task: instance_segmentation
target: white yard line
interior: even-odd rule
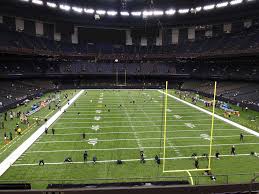
[[[107,151],[124,150],[139,150],[139,147],[130,147],[126,148],[96,148],[88,149],[88,151]],[[26,152],[27,154],[32,153],[47,153],[64,152],[81,152],[86,150],[82,150],[78,149],[76,150],[46,150],[34,151],[30,151]],[[196,145],[189,145],[175,146],[173,147],[182,148],[187,148],[204,147],[209,147],[210,145],[208,144],[200,144]],[[259,145],[259,143],[255,142],[251,142],[253,143],[236,143],[233,145],[238,146],[255,145]],[[211,146],[215,147],[228,146],[232,146],[233,144],[233,143],[231,144],[215,144]],[[159,146],[155,146],[153,147],[143,147],[143,149],[159,149],[164,148]],[[166,146],[166,148],[172,148],[172,146]]]
[[[134,126],[133,127],[131,118],[128,113],[127,109],[125,109],[124,105],[123,107],[124,111],[126,115],[128,122],[129,124],[130,122],[130,126],[133,132],[135,139],[135,140],[137,143],[140,151],[141,149],[142,151],[143,147],[141,143],[137,133]],[[118,121],[121,122],[123,121]]]
[[[70,101],[70,104],[66,103],[66,105],[65,105],[45,123],[38,129],[25,141],[8,156],[4,161],[0,163],[0,176],[2,176],[15,161],[32,145],[40,136],[44,133],[45,129],[52,125],[63,113],[73,102],[77,100],[77,99],[83,92],[83,90],[82,90],[74,96]]]
[[[61,165],[78,164],[83,164],[87,163],[89,164],[93,163],[92,161],[88,161],[86,162],[73,162],[69,163],[59,162],[54,162],[50,163],[46,162],[45,165]],[[251,154],[237,154],[235,155],[220,155],[221,158],[226,157],[237,157],[248,156]],[[14,167],[25,166],[39,166],[39,164],[37,163],[33,163],[29,164],[15,164],[11,165]],[[188,159],[192,159],[192,157],[174,157],[172,158],[165,158],[166,160],[173,160]],[[116,160],[100,160],[102,161],[97,161],[97,163],[115,163],[118,161]],[[121,161],[126,162],[138,162],[141,160],[139,159],[124,159]],[[147,158],[144,160],[149,161],[154,161],[155,163],[155,159],[153,158]],[[215,156],[212,156],[210,157],[215,158]],[[164,158],[160,158],[160,159],[164,159]],[[199,157],[202,158],[202,156]]]
[[[90,121],[91,122],[85,121],[86,122],[82,121],[71,121],[70,119],[70,122],[60,122],[57,124],[75,124],[80,123],[78,124],[85,123],[93,123]],[[104,121],[105,122],[98,122],[101,124],[106,124],[121,123],[129,123],[129,121],[112,121],[108,122]],[[167,120],[168,122],[172,121],[173,122],[198,122],[196,121],[198,120]],[[134,123],[150,123],[150,121],[140,120],[138,121],[134,121]],[[212,119],[199,119],[198,121],[210,121]],[[161,120],[153,120],[153,122],[161,122]],[[130,117],[130,116],[128,113],[127,115]]]
[[[65,117],[69,115],[70,114],[66,114],[66,116],[64,116],[58,120],[72,120],[76,118],[78,120],[90,120],[93,118],[86,117],[78,118],[77,116],[75,117]],[[178,115],[181,116],[183,118],[199,118],[203,117],[201,115],[193,116],[184,116]],[[126,118],[122,116],[118,117],[112,117],[108,116],[106,117],[105,115],[105,119],[121,119]],[[151,116],[147,114],[148,117],[150,118],[161,118],[161,114],[163,113],[160,113],[160,116]],[[148,118],[146,116],[144,117],[131,117],[133,120],[133,118],[136,119],[134,118],[139,119],[144,119]],[[204,114],[203,116],[206,117],[208,116]],[[175,120],[179,120],[180,119],[176,119],[175,117]],[[73,115],[75,116],[74,113]],[[173,117],[174,115],[171,117]]]
[[[39,144],[54,143],[84,143],[89,141],[87,140],[57,140],[55,141],[45,141],[35,142]],[[125,141],[136,141],[136,138],[132,139],[128,138],[124,138],[120,139],[116,138],[117,139],[98,139],[98,142],[108,142]],[[192,136],[188,137],[175,137],[167,138],[168,140],[172,139],[176,140],[181,139],[205,139],[202,137],[195,137]],[[239,139],[240,135],[233,135],[229,136],[212,136],[215,138],[230,138],[239,137],[236,139]],[[141,141],[154,140],[161,140],[164,138],[137,138]],[[175,148],[176,146],[171,143],[168,142],[169,145],[176,151],[178,150]],[[248,136],[250,137],[255,135],[246,135],[246,137]],[[135,134],[135,132],[132,133]]]
[[[259,133],[253,130],[239,124],[229,120],[223,117],[216,114],[215,113],[215,118],[216,118],[229,124],[249,133],[258,137],[259,137]],[[190,106],[191,107],[196,109],[207,114],[212,116],[212,112],[206,110],[200,107],[183,100],[180,99],[170,94],[167,94],[168,96],[180,102]],[[157,91],[163,94],[166,94],[166,93],[162,91],[159,90]]]
[[[136,132],[125,131],[114,131],[112,132],[101,132],[87,133],[84,134],[88,135],[101,135],[118,134],[131,134],[135,133]],[[174,133],[191,132],[208,132],[208,130],[207,129],[201,130],[179,130],[181,129],[177,130],[167,131],[167,133]],[[82,133],[55,133],[55,136],[65,136],[78,135],[82,135]],[[137,134],[138,133],[161,133],[161,131],[136,131]],[[234,129],[216,129],[216,131],[240,131],[240,129],[236,129],[238,128]],[[66,128],[63,129],[71,130],[72,129]],[[79,128],[77,129],[81,129],[83,128]],[[245,136],[249,136],[251,135],[247,135]],[[104,127],[101,128],[104,129]],[[56,127],[55,129],[57,129]]]

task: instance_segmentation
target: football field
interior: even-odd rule
[[[163,173],[162,165],[163,159],[164,119],[164,103],[165,95],[157,90],[86,90],[77,100],[49,129],[47,134],[42,134],[38,140],[21,156],[1,178],[1,180],[16,180],[32,182],[41,186],[48,183],[98,183],[131,181],[154,180],[187,180],[196,184],[247,182],[259,171],[259,158],[250,154],[252,152],[259,152],[259,144],[258,137],[216,118],[214,128],[211,164],[212,173],[216,176],[217,181],[211,181],[209,177],[203,175],[204,171],[195,172],[194,159],[190,156],[194,153],[198,155],[199,168],[208,168],[208,159],[202,155],[209,154],[211,125],[211,116],[172,98],[168,95],[167,113],[165,170],[184,170],[180,172]],[[140,150],[144,152],[145,163],[140,162]],[[154,159],[157,154],[161,159],[161,165],[156,164]],[[236,156],[230,154],[231,148],[234,144],[236,151]],[[72,158],[72,163],[64,163],[64,159],[68,157]],[[83,155],[86,150],[88,154],[87,161],[83,161]],[[220,152],[220,160],[216,160],[214,156],[216,152]],[[39,166],[39,160],[44,160],[45,166]],[[244,142],[240,141],[240,133],[244,134]],[[91,161],[95,155],[97,159],[96,165]],[[116,160],[122,160],[123,164],[117,165]],[[56,134],[52,134],[53,128]]]

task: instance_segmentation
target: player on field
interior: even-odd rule
[[[240,133],[240,142],[244,142],[244,137],[243,133]]]
[[[97,158],[94,154],[93,159],[93,164],[96,164]]]
[[[220,160],[218,159],[220,159],[219,156],[220,154],[218,150],[215,155],[216,159]]]
[[[199,162],[197,157],[195,157],[195,163],[194,164],[196,169],[200,168],[199,167]]]
[[[44,166],[45,165],[44,160],[39,160],[39,166],[42,166],[40,165]]]
[[[234,144],[231,148],[231,155],[236,155],[236,150]]]
[[[52,128],[52,134],[55,135],[55,130],[56,129]]]
[[[87,161],[88,153],[89,152],[85,151],[83,156],[84,160],[85,163]]]

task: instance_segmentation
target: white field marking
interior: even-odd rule
[[[45,165],[60,165],[77,164],[83,164],[87,163],[89,164],[93,163],[92,161],[89,161],[85,162],[73,162],[69,163],[59,162],[47,163],[46,161]],[[250,156],[250,154],[237,154],[235,155],[220,155],[221,158],[226,157],[235,157]],[[25,166],[39,166],[39,164],[37,163],[33,163],[29,164],[15,164],[11,165],[14,167]],[[166,160],[173,160],[188,159],[192,159],[192,157],[175,157],[171,158],[166,158],[164,159]],[[97,161],[97,163],[114,163],[118,161],[116,160],[104,160],[100,161]],[[140,161],[140,159],[122,159],[123,162],[133,162]],[[149,161],[154,161],[154,158],[147,158],[144,160]],[[211,156],[211,158],[215,158],[215,156]],[[199,158],[203,158],[202,156],[198,157]],[[159,159],[163,159],[165,158],[162,158]]]
[[[87,141],[88,140],[59,140],[61,141],[55,140],[57,141],[44,141],[36,142],[37,144],[41,144],[58,143],[83,143]],[[207,136],[210,137],[208,135],[206,136],[205,137],[203,136],[202,135],[207,135],[202,133],[201,136],[196,137],[190,136],[185,137],[179,136],[181,137],[175,137],[167,138],[168,140],[172,139],[176,140],[181,139],[206,139]],[[118,139],[118,138],[116,139],[99,139],[98,142],[108,142],[125,141],[136,141],[136,139],[126,138]],[[214,136],[214,138],[228,138],[241,137],[238,135],[233,135],[229,136]],[[139,138],[140,141],[155,140],[160,140],[164,138]],[[176,151],[177,151],[176,146],[169,142],[167,143]],[[252,135],[246,135],[246,137],[249,136],[254,136]]]
[[[59,119],[60,120],[71,120],[75,119],[75,117],[65,117],[65,116]],[[105,118],[114,119],[119,119],[126,118],[122,116],[118,117],[108,117],[110,116],[106,117],[105,115]],[[198,115],[196,116],[184,116],[184,118],[189,118],[187,117],[193,118],[198,117],[196,118],[200,118],[202,117]],[[76,118],[78,120],[82,119],[83,120],[92,120],[92,118],[82,117],[84,118]],[[179,115],[172,115],[173,118],[180,119],[183,117]],[[149,118],[161,118],[161,114],[158,116],[150,116],[148,115]],[[131,117],[132,119],[135,118],[143,119],[147,117],[146,116],[144,117]],[[207,115],[203,115],[206,116],[207,119]],[[67,113],[66,116],[68,115]]]
[[[187,127],[192,128],[192,129],[196,127],[193,123],[184,123]],[[181,121],[182,121],[182,120],[181,119]]]
[[[177,119],[181,119],[183,117],[179,115],[173,115],[173,117]]]
[[[92,125],[91,129],[96,131],[100,129],[100,126],[98,125]],[[55,133],[55,135],[56,135],[56,134]]]
[[[170,142],[170,138],[165,138],[167,139],[167,143],[171,146],[174,151],[178,156],[182,156],[182,155],[178,149],[176,148],[172,142]],[[149,118],[146,112],[142,109],[140,109],[145,115],[147,119],[151,121],[154,125],[155,123],[155,122]],[[173,111],[171,109],[167,109],[168,113],[169,112]],[[157,139],[161,140],[164,138],[159,138]],[[155,127],[158,128],[160,131],[160,128],[159,127]]]
[[[101,116],[96,116],[95,115],[94,120],[99,121],[101,118]],[[91,122],[86,122],[89,123],[93,123]],[[75,122],[71,122],[69,123],[73,123]],[[77,122],[75,123],[79,123],[81,122]]]
[[[65,112],[63,111],[70,107],[77,98],[82,94],[84,90],[82,90],[79,92],[71,99],[69,104],[67,103],[55,114],[45,123],[38,129],[26,140],[17,148],[7,157],[6,156],[5,160],[0,163],[0,176],[2,176],[17,159],[34,143],[45,131],[45,128],[50,126]]]
[[[73,130],[82,129],[86,127],[84,126],[85,127],[80,126],[74,126],[70,127],[55,127],[55,129],[60,129]],[[102,127],[103,129],[112,128],[127,128],[132,127],[127,125],[119,126],[115,126],[111,125],[111,126]],[[144,128],[153,127],[158,126],[156,127],[161,127],[161,125],[143,125],[139,126],[136,125],[133,127],[138,128]],[[224,128],[222,129],[215,129],[217,130],[221,130],[225,129],[232,130],[240,131],[240,129],[236,128]],[[197,124],[197,126],[210,126],[210,124]],[[215,126],[227,126],[224,124],[215,124]],[[185,125],[169,125],[172,126],[181,126],[186,127]],[[191,130],[190,128],[189,132]],[[58,125],[57,123],[56,125]]]
[[[93,122],[89,122],[79,121],[71,122],[71,120],[68,122],[58,122],[58,124],[64,124],[71,123],[69,124],[84,123],[91,123]],[[129,123],[129,121],[115,121],[107,122],[109,121],[105,121],[103,122],[99,122],[103,124],[105,123],[107,124],[122,123]],[[198,122],[196,121],[198,120],[167,120],[169,123],[170,121],[177,122]],[[142,121],[134,121],[134,123],[150,123],[150,121],[145,121],[146,120]],[[98,121],[102,118],[99,116],[95,116],[94,119]],[[212,119],[199,119],[198,121],[210,121]],[[190,125],[189,124],[191,125],[189,126],[188,127],[192,128],[191,126],[196,127],[192,125],[195,125],[191,123],[186,123],[184,124],[188,125],[186,124]],[[161,120],[152,120],[155,122],[161,122]]]
[[[126,110],[124,106],[123,105],[124,111],[125,112],[128,122],[129,124],[130,122],[130,126],[132,130],[134,133],[133,132],[135,139],[135,141],[137,141],[138,146],[140,150],[143,150],[143,147],[140,141],[137,133],[136,132],[135,128],[132,124],[131,118],[130,117],[127,111],[127,108]]]
[[[90,144],[94,146],[98,143],[99,140],[96,138],[94,139],[90,139],[88,140],[88,144]]]
[[[88,151],[108,151],[125,150],[139,150],[139,147],[129,147],[127,148],[104,148],[92,149],[88,149]],[[54,152],[52,153],[59,152],[71,152],[84,151],[86,150],[81,150],[77,149],[79,150],[48,150],[32,151],[28,151],[27,154],[32,153],[49,153]],[[202,147],[207,147],[211,146],[209,144],[208,145],[202,144],[198,144],[200,145],[192,145],[174,146],[175,147],[179,148]],[[259,143],[254,142],[252,143],[242,143],[234,144],[235,146],[239,146],[254,145],[259,145]],[[228,146],[232,146],[233,144],[234,143],[230,144],[216,144],[212,145],[214,147]],[[160,149],[164,147],[159,147],[155,146],[153,147],[141,147],[144,149]],[[172,146],[166,146],[166,148],[172,148]]]
[[[194,112],[190,111],[186,112],[188,111],[184,111],[180,112],[172,112],[175,114],[200,114],[200,112],[196,111]],[[154,112],[155,108],[153,106],[153,111],[151,111],[147,114],[154,115],[161,115],[161,112],[163,111],[158,112]],[[83,115],[93,115],[92,111],[81,111],[79,112]],[[133,112],[134,111],[136,110],[134,109],[132,110],[133,113],[131,114],[137,115],[141,114],[140,115],[143,113]],[[71,113],[69,112],[74,113],[72,112],[77,113],[80,111],[76,110],[78,111],[67,111],[67,113]],[[92,113],[90,114],[82,114],[84,113]],[[118,113],[117,114],[118,115],[120,115],[122,114]],[[114,114],[112,115],[116,115],[116,114],[112,113]]]
[[[203,139],[210,141],[211,139],[211,137],[207,134],[200,134],[200,137]],[[216,137],[218,136],[213,136],[213,139]],[[237,136],[237,135],[236,134],[236,136]]]
[[[103,110],[96,110],[96,113],[100,114],[102,111]],[[70,119],[72,119],[71,117]],[[79,117],[78,119],[80,119]],[[63,119],[64,119],[64,118],[63,117]]]
[[[114,131],[112,132],[108,132],[98,133],[100,132],[96,133],[97,132],[93,133],[84,133],[87,135],[101,135],[118,134],[133,134],[136,132],[131,132],[127,131],[123,132],[124,131]],[[174,133],[191,132],[198,132],[209,131],[206,129],[202,130],[179,130],[167,131],[167,133]],[[65,136],[78,135],[82,135],[82,133],[67,133],[59,134],[55,133],[55,136]],[[138,131],[135,133],[141,133],[139,134],[146,133],[161,133],[161,131]],[[238,131],[236,130],[240,131],[240,129],[225,129],[222,131]],[[219,130],[215,130],[217,131],[221,131],[221,129],[217,129]],[[251,135],[247,135],[245,136],[249,136]],[[252,134],[251,136],[253,136]]]
[[[256,136],[259,137],[259,133],[253,130],[239,124],[229,120],[223,117],[216,114],[215,113],[215,118],[216,118],[229,124],[240,129]],[[188,102],[180,99],[170,94],[166,94],[170,97],[189,106],[207,114],[212,116],[213,115],[212,112],[206,110],[202,108]],[[163,94],[165,94],[165,92],[159,90],[157,91]]]

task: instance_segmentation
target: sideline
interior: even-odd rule
[[[216,114],[213,116],[218,119],[225,122],[226,123],[227,123],[251,134],[257,136],[255,137],[259,137],[259,133],[253,130],[239,124],[229,120],[223,117]],[[212,112],[206,110],[202,108],[188,102],[180,99],[179,98],[174,96],[170,94],[166,94],[170,97],[191,107],[196,109],[207,114],[212,116]],[[160,90],[157,91],[163,94],[164,94],[166,93]]]
[[[0,176],[2,176],[12,165],[37,139],[44,133],[45,129],[46,128],[50,127],[63,113],[66,109],[70,107],[72,103],[76,101],[84,91],[85,90],[82,90],[79,92],[71,99],[69,104],[67,103],[55,114],[45,123],[38,129],[24,142],[17,148],[1,163],[0,164]]]

